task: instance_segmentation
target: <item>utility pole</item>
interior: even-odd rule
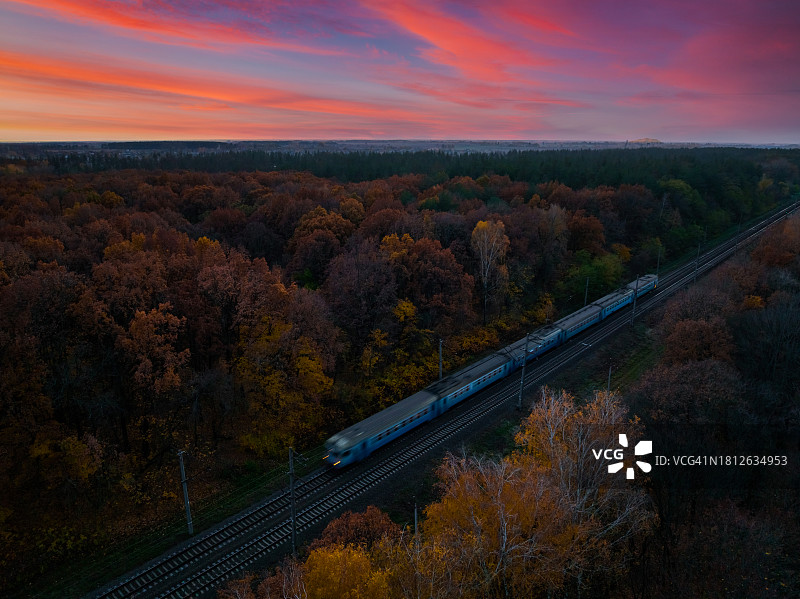
[[[183,459],[184,451],[180,450],[178,453],[180,468],[183,491],[186,514],[187,518],[188,532],[191,537],[194,534],[188,494],[187,479],[186,477]]]
[[[695,269],[694,274],[694,278],[693,282],[696,282],[699,266],[699,259],[701,243],[699,240],[698,245],[698,247],[696,261]]]
[[[611,378],[612,366],[610,363],[609,368],[608,374],[607,391],[607,395],[610,395],[610,384]]]
[[[293,448],[289,448],[289,475],[290,497],[291,538],[292,550],[292,556],[296,558],[296,514],[295,503],[294,480],[294,461],[293,459],[294,455]]]
[[[656,275],[658,278],[660,266],[660,259],[662,248],[662,246],[659,246],[659,250],[657,260],[657,266]]]
[[[442,380],[443,375],[442,354],[442,346],[443,342],[442,338],[439,338],[439,380]]]
[[[420,554],[420,538],[418,532],[418,525],[417,506],[416,497],[414,497],[414,550],[415,548],[414,559],[415,565],[419,566]],[[421,575],[420,568],[415,566],[416,595],[419,597],[422,596],[421,589]]]
[[[418,543],[418,518],[417,505],[416,498],[414,498],[414,534],[416,542]]]
[[[639,279],[638,273],[637,272],[636,279],[636,286],[634,294],[633,303],[632,313],[631,318],[631,323],[632,325],[634,321],[636,305],[638,293]]]
[[[521,379],[520,384],[520,389],[517,404],[517,410],[522,410],[522,402],[524,387],[525,368],[527,360],[528,351],[529,333],[527,333],[525,340],[525,346],[522,365]]]
[[[587,275],[585,289],[584,307],[586,306],[588,298],[588,290],[589,282],[589,278]]]

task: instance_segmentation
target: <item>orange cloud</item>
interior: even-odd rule
[[[389,120],[408,120],[417,121],[424,117],[415,111],[386,104],[376,104],[360,101],[341,100],[268,87],[260,81],[226,78],[217,74],[211,79],[207,73],[175,72],[161,72],[145,66],[134,66],[78,63],[0,51],[0,73],[3,77],[28,82],[33,86],[56,88],[61,96],[86,99],[89,94],[120,94],[156,96],[162,101],[171,101],[180,105],[187,105],[187,99],[203,100],[209,110],[214,110],[214,105],[223,106],[255,107]]]

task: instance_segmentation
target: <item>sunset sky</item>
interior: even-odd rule
[[[800,2],[796,0],[623,0],[564,1],[308,0],[285,2],[241,0],[0,0],[0,141],[182,139],[498,139],[621,140],[648,137],[668,141],[800,143]]]

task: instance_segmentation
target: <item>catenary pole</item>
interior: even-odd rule
[[[292,556],[296,558],[296,509],[295,502],[294,479],[294,455],[293,448],[289,448],[289,474],[290,496],[290,507],[291,529],[291,534]]]
[[[658,254],[657,263],[656,275],[658,278],[660,266],[660,259],[662,248],[662,246],[659,246],[659,250]]]
[[[698,245],[697,254],[695,266],[694,277],[693,282],[696,282],[699,266],[699,259],[701,244],[699,240]]]
[[[528,353],[529,333],[527,333],[525,340],[525,347],[523,357],[520,387],[517,404],[517,409],[520,410],[522,409],[522,401],[524,388],[525,374],[525,368],[527,360]]]
[[[589,278],[587,275],[585,289],[584,307],[586,306],[588,299],[588,290],[589,282]]]
[[[443,339],[439,337],[439,380],[442,380],[443,374],[442,353],[442,349]]]
[[[184,500],[187,520],[188,532],[190,536],[194,534],[188,494],[187,477],[186,479],[183,457],[185,452],[182,450],[178,452]]]

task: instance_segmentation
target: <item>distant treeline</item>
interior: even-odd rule
[[[409,174],[426,174],[434,185],[456,176],[478,177],[486,173],[505,175],[515,180],[535,183],[556,180],[573,188],[592,187],[602,185],[641,184],[653,189],[661,178],[677,178],[685,180],[700,192],[719,188],[727,182],[739,183],[761,177],[761,164],[796,172],[800,161],[800,150],[729,148],[597,150],[520,151],[458,154],[441,151],[392,152],[305,152],[299,153],[258,150],[185,154],[176,151],[209,146],[209,142],[195,142],[195,146],[185,145],[191,142],[160,142],[167,153],[158,153],[140,157],[111,154],[84,155],[77,153],[53,155],[48,158],[49,165],[58,173],[66,173],[136,168],[172,170],[179,169],[208,172],[289,170],[308,171],[319,177],[335,178],[343,182],[356,182]],[[116,144],[106,144],[107,149],[141,149],[135,141]],[[147,147],[153,147],[153,142],[147,142]]]
[[[110,142],[101,144],[102,149],[119,150],[141,150],[184,151],[198,150],[204,148],[233,148],[232,144],[227,142],[209,141],[185,141],[173,140],[171,141],[140,141]]]

